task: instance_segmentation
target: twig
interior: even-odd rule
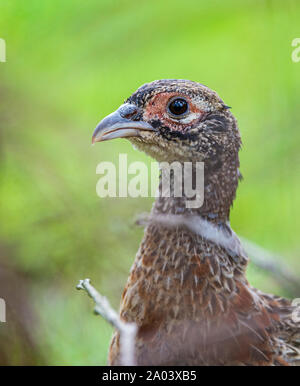
[[[126,323],[122,321],[117,313],[110,305],[106,297],[102,296],[90,283],[90,279],[79,280],[79,283],[76,288],[85,290],[95,303],[94,312],[100,315],[114,327],[120,332],[120,357],[121,365],[126,366],[135,366],[135,342],[137,327],[135,323]]]
[[[246,251],[249,255],[251,259],[250,260],[253,264],[262,269],[271,272],[273,275],[281,285],[281,286],[289,291],[292,296],[299,297],[300,293],[300,280],[291,270],[291,269],[281,262],[284,258],[275,255],[267,250],[248,240],[244,238],[240,237],[241,241],[244,246]]]

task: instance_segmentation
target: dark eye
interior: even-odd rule
[[[180,118],[180,117],[188,112],[189,108],[188,104],[186,100],[182,98],[178,98],[171,100],[171,101],[168,106],[168,110],[171,116],[175,117],[176,118]]]

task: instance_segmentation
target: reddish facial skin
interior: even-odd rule
[[[155,120],[159,120],[164,125],[168,127],[172,130],[179,130],[186,131],[186,129],[194,125],[198,121],[204,117],[205,113],[204,111],[199,109],[192,101],[190,97],[174,92],[163,92],[156,95],[149,101],[144,114],[144,118],[146,121]],[[169,101],[177,97],[183,98],[188,102],[189,106],[189,114],[196,114],[198,115],[195,119],[189,120],[186,124],[178,119],[170,117],[167,110]]]

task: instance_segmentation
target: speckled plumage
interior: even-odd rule
[[[192,231],[182,224],[170,226],[151,221],[147,226],[122,296],[120,315],[124,321],[137,323],[138,329],[136,344],[136,362],[140,365],[277,365],[296,364],[300,359],[299,345],[300,337],[300,326],[291,319],[292,308],[289,301],[272,295],[264,294],[250,286],[245,275],[248,259],[241,247],[238,254]],[[214,91],[198,83],[184,80],[160,80],[142,86],[125,102],[137,106],[136,112],[129,117],[134,121],[146,121],[156,128],[156,132],[143,132],[140,136],[128,138],[134,146],[160,161],[192,161],[203,161],[205,173],[204,203],[199,209],[186,208],[186,197],[158,197],[152,209],[151,216],[183,215],[188,220],[190,216],[198,216],[211,223],[230,237],[232,233],[229,223],[229,214],[240,178],[238,153],[241,145],[241,140],[236,121],[229,109]],[[173,96],[184,96],[190,103],[190,114],[181,120],[171,119],[166,111],[167,102]],[[119,333],[115,332],[110,346],[109,363],[113,365],[119,364]]]

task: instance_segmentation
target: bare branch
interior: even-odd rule
[[[284,258],[274,254],[252,242],[244,238],[240,237],[241,241],[244,246],[246,251],[249,255],[251,259],[250,260],[253,264],[262,269],[271,272],[273,275],[281,285],[281,286],[289,291],[292,296],[300,296],[300,279],[292,272],[290,268],[285,265],[282,261]]]
[[[108,301],[106,297],[102,296],[90,283],[90,279],[79,280],[79,283],[76,288],[85,290],[95,303],[94,312],[100,315],[107,321],[115,328],[120,332],[120,355],[121,365],[128,366],[135,366],[135,342],[137,327],[135,323],[126,323],[120,319],[118,314],[111,306]]]

